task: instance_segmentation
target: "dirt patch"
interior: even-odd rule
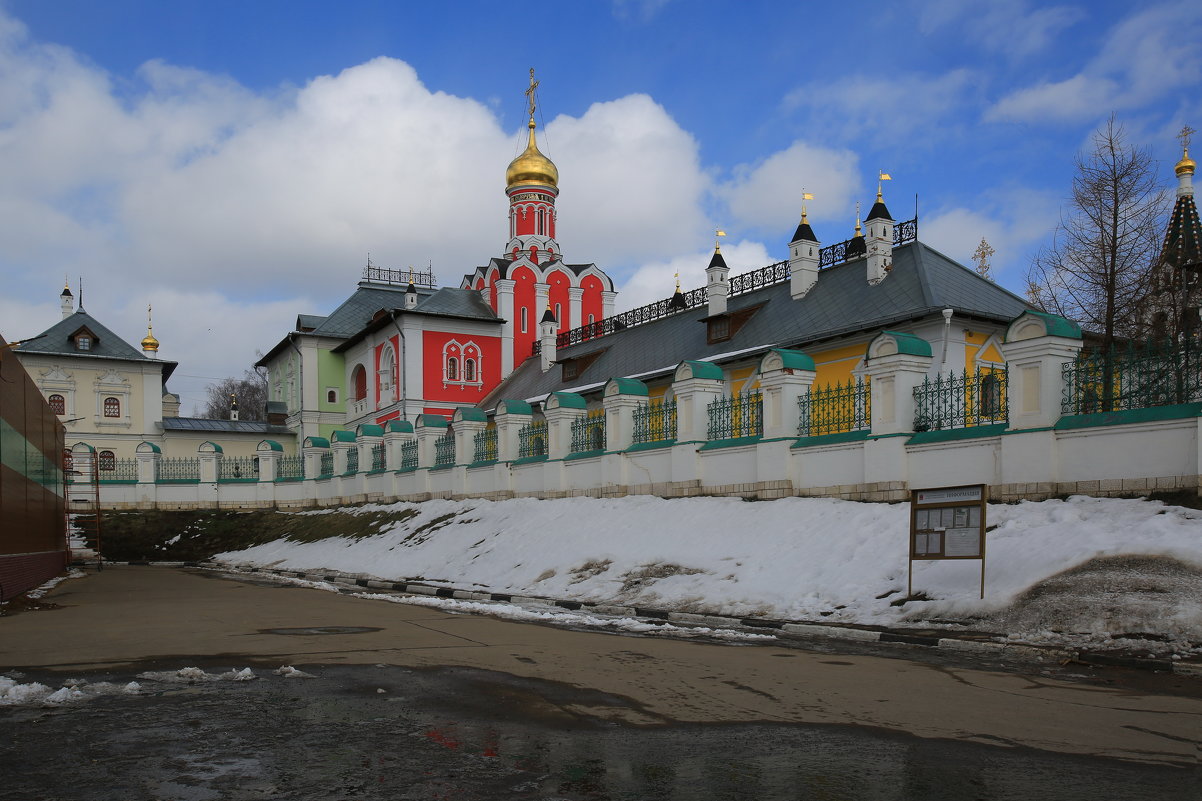
[[[706,572],[698,568],[691,568],[671,563],[659,563],[655,564],[644,565],[621,576],[623,583],[620,590],[621,593],[636,592],[652,584],[656,581],[670,576],[699,574]]]
[[[237,550],[280,539],[302,542],[313,542],[332,537],[359,539],[375,535],[416,515],[416,509],[403,509],[395,511],[373,511],[356,514],[340,511],[319,514],[270,511],[149,511],[106,513],[103,521],[102,550],[107,559],[117,561],[136,560],[201,561],[221,552]]]
[[[587,580],[608,571],[612,564],[612,560],[590,560],[577,567],[574,568],[569,571],[573,577],[569,583],[574,584]]]

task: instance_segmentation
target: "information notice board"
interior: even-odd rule
[[[912,596],[913,560],[981,559],[981,598],[984,590],[986,510],[986,485],[968,485],[964,486],[911,490],[910,563],[910,592]]]

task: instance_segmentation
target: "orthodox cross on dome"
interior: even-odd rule
[[[982,240],[973,254],[973,258],[977,265],[977,270],[978,274],[987,279],[991,279],[990,271],[991,269],[990,260],[991,256],[995,254],[995,249],[990,246],[983,236]]]
[[[535,72],[534,68],[530,68],[530,83],[529,88],[523,93],[527,96],[529,104],[529,114],[532,121],[533,121],[536,108],[535,90],[539,86],[539,82],[535,78]]]
[[[1176,138],[1181,139],[1183,150],[1187,153],[1191,142],[1192,134],[1196,133],[1197,131],[1187,124],[1181,130],[1181,131]]]

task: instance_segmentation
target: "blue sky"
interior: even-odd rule
[[[930,2],[874,6],[668,0],[607,2],[449,3],[0,0],[0,153],[10,178],[0,188],[0,267],[8,290],[0,300],[0,333],[16,339],[53,323],[63,274],[85,277],[89,311],[132,342],[142,338],[146,303],[153,303],[163,357],[182,362],[173,385],[188,412],[208,378],[237,373],[288,331],[297,312],[326,313],[353,288],[367,255],[386,266],[432,265],[447,285],[500,250],[505,238],[503,168],[522,146],[527,69],[536,68],[540,81],[540,142],[561,171],[560,240],[569,261],[594,261],[615,276],[625,308],[669,293],[676,270],[686,286],[699,285],[715,225],[728,230],[727,257],[737,272],[782,259],[799,210],[802,187],[818,196],[809,207],[816,232],[826,244],[850,237],[856,201],[872,203],[877,169],[894,175],[884,192],[895,219],[909,219],[920,196],[920,238],[965,263],[983,235],[995,249],[994,279],[1021,293],[1029,258],[1049,237],[1072,178],[1074,157],[1113,112],[1135,144],[1151,149],[1169,186],[1183,123],[1202,128],[1202,5],[1195,2],[1066,4]]]

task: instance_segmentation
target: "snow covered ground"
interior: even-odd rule
[[[792,498],[757,503],[725,498],[664,499],[638,496],[615,499],[447,501],[360,507],[349,512],[412,510],[412,516],[369,537],[334,537],[307,543],[284,539],[215,557],[228,564],[306,570],[326,569],[386,580],[415,580],[448,587],[704,613],[897,626],[965,626],[1002,633],[1022,642],[1138,647],[1155,653],[1202,654],[1202,512],[1149,501],[1087,498],[989,506],[984,600],[979,600],[980,561],[914,562],[914,599],[899,605],[907,590],[908,504],[875,504]]]

